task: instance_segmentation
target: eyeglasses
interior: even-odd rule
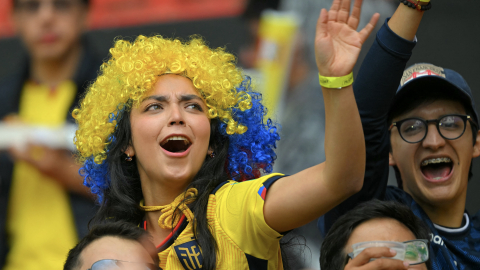
[[[63,12],[67,12],[71,10],[73,6],[79,3],[79,1],[77,0],[60,0],[46,1],[32,0],[29,0],[25,1],[17,1],[14,7],[20,11],[23,11],[27,13],[34,14],[38,12],[43,5],[52,5],[54,11]]]
[[[389,131],[395,126],[396,126],[402,139],[409,143],[417,143],[425,139],[428,131],[428,124],[435,123],[439,134],[445,139],[450,140],[454,140],[462,136],[465,132],[467,120],[477,127],[477,123],[468,115],[451,114],[440,117],[439,119],[426,120],[419,118],[409,118],[394,122],[389,126]]]
[[[105,260],[100,260],[92,264],[92,265],[88,270],[142,270],[163,270],[159,267],[154,265],[154,264],[139,262],[130,262],[118,260],[110,259],[103,259]]]
[[[405,250],[405,257],[403,261],[407,262],[410,265],[414,265],[424,263],[428,261],[429,257],[428,240],[422,239],[413,240],[402,242],[406,245]],[[355,257],[353,252],[347,254],[346,263],[351,259]]]

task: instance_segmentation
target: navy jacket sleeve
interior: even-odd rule
[[[333,223],[342,215],[360,203],[375,198],[384,199],[388,178],[389,167],[388,163],[389,143],[389,136],[387,119],[390,106],[393,100],[407,62],[416,43],[402,38],[395,34],[388,26],[388,18],[377,34],[376,39],[365,58],[360,69],[353,87],[356,100],[362,122],[366,145],[366,168],[363,188],[360,192],[354,195],[336,207],[319,219],[318,226],[324,236],[327,233]]]

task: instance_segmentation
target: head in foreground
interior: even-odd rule
[[[97,270],[120,269],[143,269],[158,270],[158,257],[156,254],[155,247],[149,238],[149,234],[144,230],[126,222],[112,222],[94,226],[90,231],[69,253],[64,266],[64,270]]]
[[[457,72],[430,64],[416,64],[405,70],[400,86],[397,91],[389,116],[391,149],[389,164],[395,168],[398,184],[420,204],[424,209],[448,206],[464,209],[468,180],[471,176],[471,165],[472,159],[480,155],[480,142],[478,134],[478,118],[473,99],[472,93],[466,81]],[[447,226],[456,227],[460,224],[443,224]]]
[[[378,259],[375,261],[370,261],[371,258],[391,257],[395,254],[390,254],[389,248],[383,247],[375,247],[367,248],[354,257],[352,244],[370,241],[386,241],[399,242],[407,244],[405,260],[411,264],[408,269],[430,269],[430,260],[425,261],[417,256],[410,256],[425,252],[429,252],[428,247],[429,231],[422,221],[415,216],[408,207],[397,202],[373,200],[362,204],[353,209],[344,215],[335,222],[323,241],[321,249],[320,262],[321,269],[330,270],[338,270],[346,268],[347,264],[356,265],[357,267],[368,264],[379,264],[395,266],[402,265],[402,261],[390,259]],[[426,241],[411,241],[413,240],[428,240]]]
[[[250,79],[236,67],[234,56],[219,48],[214,50],[207,47],[201,39],[194,38],[187,42],[165,39],[159,36],[149,37],[140,36],[133,42],[118,40],[110,51],[111,57],[101,68],[101,74],[90,87],[79,108],[73,111],[73,115],[79,126],[76,136],[76,143],[80,159],[84,165],[80,172],[85,178],[85,184],[96,194],[101,207],[93,222],[102,222],[107,218],[139,224],[146,213],[138,206],[142,199],[146,205],[166,205],[187,189],[194,186],[198,191],[195,202],[190,206],[196,221],[195,235],[205,254],[215,255],[213,237],[208,229],[206,214],[209,192],[229,178],[238,181],[260,177],[261,171],[271,172],[275,154],[273,150],[279,137],[271,121],[264,122],[265,109],[261,103],[261,95],[252,91]],[[205,257],[204,268],[212,261]]]

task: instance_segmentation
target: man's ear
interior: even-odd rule
[[[472,158],[476,158],[476,157],[480,156],[480,130],[476,132],[478,133],[477,134],[475,144],[474,142],[473,149]]]
[[[392,152],[389,152],[389,165],[392,166],[396,166],[396,163],[393,157]]]

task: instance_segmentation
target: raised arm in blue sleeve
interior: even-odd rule
[[[340,204],[318,220],[318,226],[324,236],[327,233],[333,223],[342,215],[360,203],[375,198],[384,199],[387,184],[389,168],[388,162],[389,144],[389,136],[387,119],[389,110],[408,60],[416,43],[403,39],[390,30],[387,19],[377,34],[376,39],[365,58],[354,83],[354,91],[363,126],[366,146],[366,167],[364,183],[361,191]]]

